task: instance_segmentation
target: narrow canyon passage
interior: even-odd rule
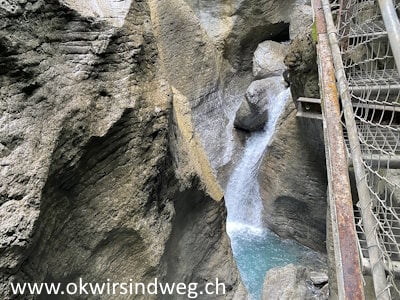
[[[265,288],[267,271],[292,264],[310,266],[313,270],[325,270],[326,185],[323,153],[311,139],[319,140],[319,125],[308,124],[306,134],[297,119],[291,97],[295,93],[283,74],[289,68],[284,60],[299,35],[310,31],[312,20],[310,0],[238,0],[232,1],[206,0],[47,0],[5,0],[0,7],[0,235],[0,300],[27,299],[24,295],[14,295],[10,284],[59,282],[62,288],[81,279],[90,282],[135,282],[148,286],[156,279],[161,283],[195,284],[201,292],[216,279],[226,287],[226,293],[212,296],[199,293],[197,299],[245,300],[278,299],[274,296],[265,297],[264,292],[278,293],[288,288],[284,280],[274,278],[277,283]],[[179,300],[188,298],[174,291],[170,294],[94,295],[78,299],[110,299]],[[293,79],[314,78],[313,57],[304,62],[310,48],[297,47],[299,53],[289,62],[307,71]],[[306,92],[318,85],[313,82],[302,85],[305,97],[320,97]],[[28,299],[57,299],[51,295],[34,295]],[[309,299],[295,294],[298,281],[294,281],[292,291],[295,299]],[[289,274],[277,269],[282,276]]]
[[[240,161],[233,172],[226,187],[225,196],[228,213],[227,226],[227,232],[231,239],[232,249],[243,281],[248,291],[251,300],[261,299],[263,283],[266,274],[269,269],[286,265],[291,263],[317,266],[324,263],[318,259],[320,254],[292,240],[284,240],[268,229],[263,221],[263,206],[257,178],[261,161],[265,153],[268,149],[268,145],[274,133],[279,118],[287,102],[291,101],[290,90],[286,89],[275,96],[268,112],[268,120],[262,130],[252,133],[246,141],[245,149]]]

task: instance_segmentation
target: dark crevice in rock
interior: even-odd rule
[[[252,69],[252,61],[254,52],[259,44],[260,43],[266,40],[271,40],[279,42],[290,40],[289,33],[289,23],[280,22],[280,23],[260,25],[255,27],[249,26],[246,30],[246,34],[239,37],[233,35],[227,38],[227,43],[232,45],[225,47],[224,57],[230,61],[232,65],[242,71],[247,71]]]
[[[35,82],[33,82],[31,83],[26,86],[22,88],[22,92],[23,92],[28,96],[32,95],[34,92],[34,91],[38,89],[41,85]]]

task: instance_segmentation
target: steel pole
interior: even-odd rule
[[[400,75],[400,24],[398,16],[392,0],[378,0],[379,5],[385,26],[389,39],[393,55],[396,63],[397,69]]]
[[[333,236],[336,266],[335,265],[338,285],[338,293],[339,299],[354,300],[363,300],[364,296],[361,267],[354,221],[353,207],[345,145],[340,115],[340,108],[332,55],[329,44],[322,4],[320,0],[313,0],[314,16],[316,23],[318,38],[317,50],[323,113],[324,133],[328,179],[329,201],[332,218],[332,227]]]
[[[324,13],[328,32],[329,40],[336,72],[336,77],[341,97],[341,99],[351,151],[353,166],[357,184],[357,188],[361,209],[364,230],[365,230],[369,256],[376,297],[378,300],[391,300],[389,286],[387,283],[383,258],[383,254],[379,246],[379,242],[376,230],[378,223],[372,211],[372,204],[371,197],[366,180],[366,175],[363,163],[362,153],[358,136],[351,97],[349,90],[338,41],[337,36],[337,32],[332,15],[329,0],[322,0]]]

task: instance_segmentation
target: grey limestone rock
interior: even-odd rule
[[[325,253],[326,227],[326,194],[327,184],[325,164],[322,125],[319,120],[301,120],[296,117],[296,111],[292,102],[289,101],[278,122],[277,128],[272,138],[267,152],[262,161],[258,178],[260,186],[260,192],[263,199],[266,225],[282,237],[294,239],[307,246]]]
[[[311,32],[311,28],[313,21],[313,10],[311,6],[309,5],[300,4],[295,6],[293,10],[290,19],[291,17],[290,27],[289,31],[291,39],[295,39],[296,37],[300,35],[304,35],[305,33],[309,33]]]
[[[190,121],[181,121],[186,114],[181,113],[163,64],[151,18],[152,11],[147,1],[132,1],[121,24],[81,12],[82,7],[55,0],[48,0],[38,10],[22,3],[23,14],[11,14],[0,6],[0,208],[0,299],[11,299],[9,282],[75,282],[81,277],[88,282],[103,282],[109,279],[116,282],[130,281],[148,283],[156,277],[161,281],[197,282],[201,285],[217,277],[226,284],[228,292],[223,298],[231,299],[241,283],[225,229],[226,210],[220,189],[203,154],[201,143],[189,144],[193,137]],[[137,299],[156,299],[147,295]]]
[[[288,49],[288,45],[272,41],[266,41],[259,44],[254,54],[253,63],[253,76],[256,78],[264,78],[274,76],[278,76],[282,75],[286,67],[284,63],[284,59],[287,53]]]
[[[329,290],[327,280],[322,285],[313,283],[310,278],[315,271],[305,266],[297,266],[290,264],[283,267],[277,267],[269,270],[265,278],[263,289],[262,300],[268,300],[272,299],[283,300],[306,300],[310,299],[321,300],[327,300],[329,296]],[[327,275],[322,272],[319,273]]]
[[[236,114],[234,127],[247,131],[254,131],[263,129],[264,126],[268,118],[268,108],[275,103],[273,103],[275,97],[286,89],[282,77],[278,76],[268,78],[252,82],[246,92],[244,101],[243,101]]]

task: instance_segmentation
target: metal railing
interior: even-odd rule
[[[355,206],[354,214],[358,239],[358,245],[363,271],[372,274],[376,299],[400,299],[400,285],[397,277],[400,273],[400,173],[398,169],[400,165],[400,78],[397,66],[400,66],[400,25],[397,14],[399,10],[399,0],[339,0],[333,1],[321,0],[329,39],[329,45],[335,68],[336,78],[341,100],[343,128],[349,158],[353,167],[357,185],[358,201]],[[346,293],[343,298],[348,298]]]
[[[341,116],[338,93],[335,80],[334,59],[330,50],[329,39],[321,0],[313,0],[314,17],[317,31],[317,47],[321,97],[322,114],[326,154],[326,159],[328,182],[328,196],[330,216],[332,232],[336,270],[336,280],[338,287],[338,295],[340,299],[364,299],[363,286],[359,254],[353,214],[351,189],[346,154],[346,148],[342,129]]]

